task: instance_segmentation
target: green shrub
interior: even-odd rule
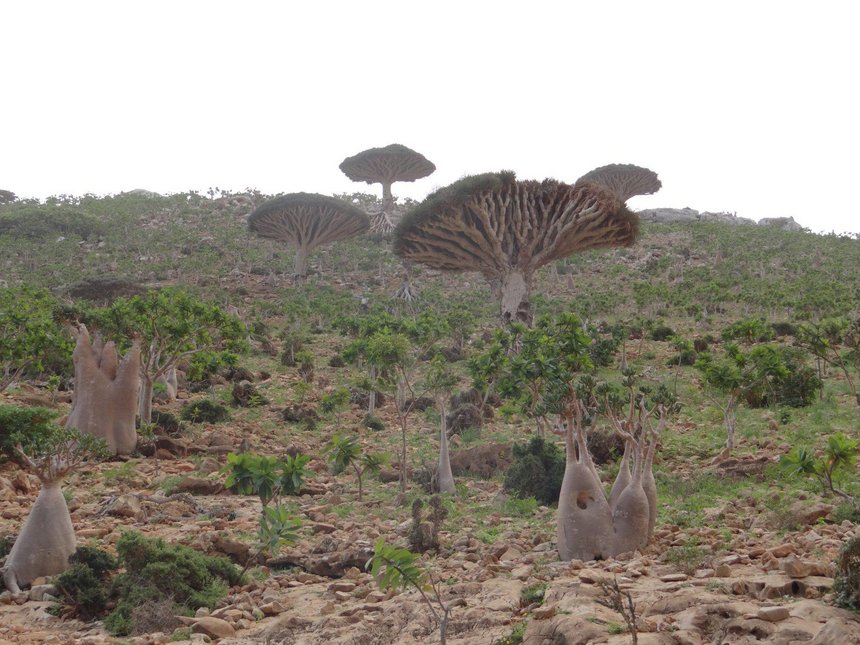
[[[106,608],[110,592],[109,574],[118,568],[118,562],[110,554],[97,548],[84,546],[78,548],[69,560],[72,567],[57,577],[55,583],[60,597],[64,603],[73,608],[75,615],[84,620],[90,620],[101,615]]]
[[[306,466],[311,457],[300,453],[280,459],[246,452],[239,454],[230,453],[227,457],[228,476],[225,483],[226,487],[235,493],[247,495],[253,494],[259,496],[263,506],[283,495],[299,495],[305,478],[309,474]]]
[[[535,436],[526,444],[513,445],[512,449],[513,461],[506,474],[503,488],[521,498],[533,497],[541,503],[547,505],[558,502],[565,466],[565,457],[561,450],[553,444],[546,441],[541,436]]]
[[[675,331],[670,327],[664,324],[654,327],[650,334],[650,339],[656,341],[666,341],[676,335]]]
[[[379,431],[383,430],[385,426],[383,421],[377,417],[373,415],[366,415],[362,421],[362,425],[372,430]]]
[[[46,448],[57,426],[52,422],[59,414],[56,410],[40,407],[27,407],[12,405],[0,405],[0,452],[15,459],[15,447],[20,444],[26,452],[33,451],[40,452]]]
[[[115,608],[104,621],[106,629],[116,635],[127,635],[134,630],[133,609],[147,602],[171,601],[176,604],[178,613],[192,612],[201,607],[212,608],[227,593],[227,585],[235,585],[241,581],[240,571],[226,558],[208,556],[186,546],[168,544],[160,539],[149,539],[138,533],[131,532],[123,534],[116,546],[120,561],[126,571],[115,578],[114,587],[119,597]]]
[[[58,576],[55,583],[60,597],[65,603],[73,608],[76,616],[85,621],[100,616],[107,606],[108,594],[106,587],[90,567],[84,564],[77,564]]]
[[[61,235],[75,235],[85,239],[104,234],[104,230],[100,223],[92,216],[76,210],[60,207],[45,205],[32,205],[23,205],[0,216],[0,235],[8,235],[14,238],[36,240]]]
[[[180,413],[180,418],[184,420],[196,423],[202,422],[211,423],[216,423],[229,419],[229,413],[226,407],[216,402],[206,399],[185,404]]]
[[[833,591],[835,604],[846,609],[860,610],[860,537],[855,536],[847,541],[842,548],[837,563],[837,569],[834,579]]]
[[[77,548],[74,554],[69,558],[69,562],[74,565],[81,565],[90,568],[97,577],[103,580],[112,571],[116,570],[119,566],[117,560],[107,552],[95,547],[84,546]]]
[[[184,429],[183,425],[177,417],[171,413],[159,410],[152,410],[152,423],[165,434],[175,436],[181,434]]]

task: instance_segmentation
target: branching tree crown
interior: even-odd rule
[[[292,193],[269,200],[253,211],[248,219],[249,229],[260,236],[285,242],[296,246],[295,274],[303,277],[306,272],[306,260],[309,253],[317,247],[360,234],[368,229],[369,221],[366,214],[351,204],[339,199],[311,193]]]
[[[633,196],[642,195],[649,195],[657,192],[663,186],[657,175],[649,169],[630,164],[611,164],[594,169],[582,176],[576,183],[589,182],[598,184],[607,188],[625,202]]]
[[[430,195],[402,220],[395,233],[394,250],[402,258],[443,270],[480,272],[498,288],[503,318],[531,322],[528,300],[534,272],[544,265],[577,252],[598,248],[632,245],[638,235],[638,217],[610,190],[591,182],[581,182],[574,186],[550,179],[542,181],[517,181],[514,172],[503,171],[464,178]]]
[[[382,212],[374,218],[371,227],[374,232],[389,233],[394,227],[392,216],[394,208],[394,199],[390,188],[394,182],[403,181],[411,182],[432,174],[436,169],[435,165],[418,152],[399,144],[392,144],[385,147],[368,149],[344,160],[340,165],[340,169],[353,181],[362,181],[370,184],[381,183],[383,192]]]

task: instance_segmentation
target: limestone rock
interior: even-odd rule
[[[231,624],[225,620],[219,618],[208,616],[197,620],[192,627],[192,633],[204,634],[212,638],[231,638],[235,636],[235,630]]]

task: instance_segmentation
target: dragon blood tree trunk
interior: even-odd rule
[[[531,276],[519,271],[512,271],[502,277],[499,287],[500,291],[501,311],[503,322],[518,321],[532,327],[533,317],[529,301],[531,286]]]
[[[7,589],[15,593],[38,577],[58,574],[69,568],[68,558],[74,553],[76,547],[73,526],[65,499],[62,493],[60,480],[48,483],[44,483],[25,523],[12,548],[6,561],[3,573],[3,579]]]
[[[303,246],[298,246],[296,250],[294,270],[295,277],[300,280],[306,278],[308,250]]]

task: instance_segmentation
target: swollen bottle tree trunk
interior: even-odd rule
[[[58,574],[69,568],[68,559],[75,551],[76,542],[72,523],[66,502],[61,489],[61,481],[44,481],[38,497],[32,508],[23,528],[17,537],[4,567],[3,580],[7,589],[14,593],[20,592],[20,587],[29,585],[35,578]]]
[[[5,586],[14,593],[20,592],[20,587],[28,585],[38,577],[58,574],[69,568],[68,558],[74,553],[76,547],[73,527],[67,505],[61,489],[63,478],[81,463],[92,450],[101,451],[98,447],[81,447],[91,442],[89,437],[82,438],[80,434],[68,431],[60,431],[68,435],[57,437],[60,441],[47,448],[49,454],[38,457],[27,456],[20,444],[15,448],[19,457],[40,480],[42,485],[39,495],[1,570]]]
[[[636,462],[631,480],[621,493],[612,511],[613,536],[612,555],[633,551],[647,545],[649,517],[649,502],[643,486],[643,481],[645,461],[641,442],[636,445]]]
[[[580,559],[585,561],[609,557],[612,541],[612,514],[600,481],[595,476],[582,429],[578,423],[573,437],[575,423],[569,422],[565,431],[566,463],[558,507],[557,528],[557,540],[559,555],[562,560]]]
[[[136,340],[120,363],[114,342],[103,343],[98,337],[93,344],[85,326],[81,325],[76,333],[77,341],[73,356],[75,371],[75,385],[72,407],[66,423],[66,428],[75,428],[81,432],[91,434],[105,440],[111,454],[130,454],[136,447],[135,415],[138,409],[140,380],[140,343]]]
[[[448,439],[447,432],[446,406],[444,402],[440,402],[439,406],[441,419],[440,422],[440,448],[439,459],[437,469],[437,485],[440,493],[456,493],[455,484],[450,464]]]

